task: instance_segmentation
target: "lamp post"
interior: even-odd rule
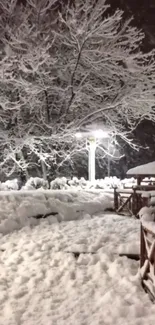
[[[96,143],[96,138],[92,136],[93,137],[88,137],[87,139],[86,146],[88,150],[88,177],[89,181],[93,183],[95,180],[95,170],[96,172],[95,159]]]
[[[82,132],[76,133],[76,138],[81,139],[79,138],[85,137],[86,139],[86,147],[88,151],[88,177],[89,181],[93,183],[95,180],[95,173],[96,169],[95,162],[95,154],[98,140],[102,138],[108,138],[109,136],[110,135],[106,132],[103,132],[105,131],[98,129],[100,130],[93,130],[89,132],[85,132],[81,133]]]

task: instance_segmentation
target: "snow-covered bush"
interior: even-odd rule
[[[79,190],[86,189],[84,190],[95,189],[104,189],[102,190],[112,189],[115,187],[122,188],[127,187],[131,187],[136,184],[136,180],[133,178],[121,180],[115,176],[113,177],[105,177],[104,179],[100,179],[96,180],[92,183],[82,177],[82,178],[78,179],[77,177],[73,177],[72,179],[68,179],[65,177],[57,178],[52,181],[51,182],[49,186],[48,182],[41,178],[37,177],[34,177],[36,178],[31,177],[22,188],[22,190],[31,190],[38,189],[42,188],[43,189],[62,190],[73,189]],[[5,190],[18,190],[20,189],[18,179],[13,179],[15,180],[9,180],[3,183],[0,183],[0,191]]]
[[[47,189],[49,188],[48,183],[49,182],[43,179],[38,177],[34,177],[36,178],[31,177],[22,188],[22,189],[27,190],[31,190],[43,188],[41,189]]]
[[[83,178],[83,177],[79,179],[77,177],[73,177],[73,179],[68,181],[68,184],[70,188],[84,189],[89,188],[92,186],[93,187],[95,186],[93,185],[88,181]]]
[[[135,178],[133,177],[131,178],[126,178],[122,180],[121,181],[122,187],[131,187],[137,184],[137,182]]]
[[[106,188],[114,188],[115,186],[120,187],[121,187],[121,180],[118,178],[114,176],[115,177],[105,177],[104,179],[96,180],[95,183],[96,183],[95,186],[97,188],[105,189]]]
[[[77,177],[73,177],[73,179],[69,180],[65,177],[59,178],[57,178],[50,183],[50,188],[53,189],[80,189],[111,189],[115,187],[123,188],[126,186],[131,187],[136,184],[136,180],[134,178],[122,180],[114,176],[115,177],[106,177],[103,179],[99,179],[94,181],[94,183],[92,183],[88,181],[83,178],[78,179]]]
[[[67,183],[67,178],[65,177],[61,177],[63,178],[56,178],[55,180],[51,181],[50,185],[50,189],[56,190],[57,189],[68,189],[69,187],[69,185]]]
[[[7,180],[6,182],[0,183],[0,191],[4,191],[15,190],[19,190],[19,184],[18,179],[15,179],[11,180]]]

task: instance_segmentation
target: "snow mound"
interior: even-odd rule
[[[147,206],[142,208],[141,208],[139,212],[139,216],[142,222],[145,221],[155,221],[155,207],[150,207],[152,206],[148,207]]]
[[[153,206],[149,206],[151,207],[143,207],[139,212],[139,216],[141,220],[143,227],[144,227],[149,230],[155,234],[155,207]]]
[[[13,231],[18,230],[26,226],[32,227],[40,223],[42,217],[47,216],[49,224],[56,222],[61,222],[65,221],[78,220],[84,218],[91,218],[91,216],[97,213],[100,213],[108,209],[113,207],[113,195],[98,192],[96,193],[86,192],[72,191],[68,192],[61,190],[57,191],[45,190],[34,190],[22,191],[0,192],[0,234],[6,234]]]

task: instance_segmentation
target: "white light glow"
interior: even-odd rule
[[[82,133],[78,132],[75,134],[75,137],[79,139],[82,138]]]
[[[100,129],[99,130],[95,130],[92,132],[95,137],[98,138],[108,138],[109,136],[110,135],[106,132]]]

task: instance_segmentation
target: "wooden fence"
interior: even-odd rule
[[[151,195],[149,195],[149,191],[155,191],[155,186],[141,185],[136,187],[123,189],[114,188],[114,207],[115,211],[119,214],[127,214],[137,216],[138,213],[141,208],[149,205],[149,203]],[[143,194],[146,193],[146,195]]]
[[[140,256],[140,272],[143,286],[149,293],[154,300],[155,298],[155,231],[148,229],[142,224],[141,225],[141,229]]]

